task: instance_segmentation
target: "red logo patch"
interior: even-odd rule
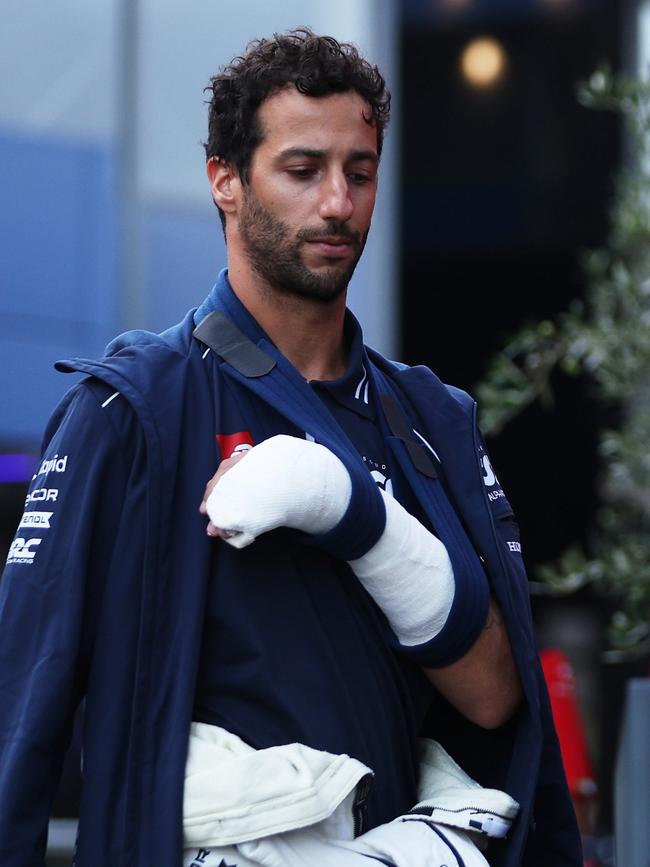
[[[254,446],[254,442],[250,433],[246,431],[242,431],[231,434],[220,434],[216,435],[223,460],[231,457],[237,453],[246,451]]]

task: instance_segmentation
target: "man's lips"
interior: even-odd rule
[[[308,243],[320,253],[325,256],[331,258],[343,257],[347,255],[352,251],[354,244],[352,239],[345,237],[326,237],[322,238],[308,239]]]

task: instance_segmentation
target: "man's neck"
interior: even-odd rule
[[[231,264],[229,268],[229,281],[236,295],[282,353],[307,380],[329,380],[338,378],[346,371],[347,357],[344,335],[345,293],[328,303],[283,294],[261,282],[259,276],[246,267],[238,267]]]

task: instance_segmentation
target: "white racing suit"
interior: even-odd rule
[[[372,771],[360,762],[345,755],[332,755],[297,743],[257,751],[220,727],[192,723],[184,792],[184,867],[334,867],[359,867],[371,860],[394,867],[488,867],[481,850],[489,837],[504,837],[518,811],[518,804],[504,792],[483,788],[470,778],[436,742],[422,738],[418,804],[407,814],[355,837],[357,818],[372,779]]]

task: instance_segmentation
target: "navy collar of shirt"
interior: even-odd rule
[[[345,328],[345,338],[349,348],[349,356],[346,372],[336,380],[314,381],[310,383],[316,390],[324,389],[340,404],[366,418],[374,418],[375,414],[371,400],[371,393],[367,371],[361,326],[350,311],[346,309]],[[196,326],[210,313],[218,309],[222,309],[240,329],[252,340],[257,343],[263,338],[269,339],[259,324],[236,296],[229,282],[227,269],[223,269],[220,273],[213,289],[193,315]]]
[[[366,418],[374,419],[375,415],[371,394],[367,369],[364,359],[363,337],[360,325],[350,311],[346,309],[345,328],[345,337],[349,352],[347,368],[342,376],[334,380],[314,381],[310,383],[317,391],[325,390],[341,405]]]

